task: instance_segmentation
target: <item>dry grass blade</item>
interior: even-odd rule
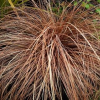
[[[92,21],[94,17],[93,15],[89,18],[85,19],[82,12],[79,8],[70,11],[70,13],[65,10],[61,16],[57,16],[50,12],[41,10],[39,8],[35,9],[27,8],[23,11],[18,11],[19,16],[19,20],[14,13],[5,17],[0,23],[0,80],[0,88],[1,86],[0,94],[1,100],[49,100],[62,100],[62,90],[66,89],[65,90],[66,94],[70,100],[89,100],[89,97],[100,88],[100,57],[99,59],[100,53],[100,42],[94,35],[95,31],[97,34],[100,30],[100,24],[96,23],[94,24]],[[76,12],[80,12],[79,14]]]

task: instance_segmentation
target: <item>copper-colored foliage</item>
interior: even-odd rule
[[[83,11],[83,12],[79,9],[73,10],[67,13],[67,11],[60,16],[53,15],[52,13],[44,11],[38,8],[36,9],[26,9],[23,11],[18,11],[19,19],[13,14],[7,16],[1,21],[0,26],[0,46],[2,47],[0,50],[0,92],[1,100],[41,100],[47,100],[48,98],[51,100],[55,100],[56,97],[59,100],[61,100],[62,96],[62,84],[63,84],[67,95],[70,100],[88,100],[90,95],[97,91],[100,87],[100,56],[99,58],[100,52],[100,44],[98,39],[93,35],[98,33],[100,30],[100,26],[97,21],[94,25],[92,21],[94,16],[86,18],[84,17],[84,13],[86,14],[89,12]],[[80,11],[80,14],[76,13]]]

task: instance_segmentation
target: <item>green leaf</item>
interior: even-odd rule
[[[85,8],[89,9],[90,7],[88,3],[87,5],[86,3]]]
[[[92,0],[87,0],[87,2],[90,2]]]
[[[94,5],[90,3],[89,6],[91,7],[95,6]]]
[[[96,18],[95,20],[94,18],[93,22],[97,22]]]
[[[85,7],[87,9],[91,8],[90,7],[90,5],[84,2],[83,1],[82,6]]]
[[[74,6],[78,5],[78,2],[76,0],[74,3]]]
[[[97,7],[96,12],[100,14],[100,8],[98,8]]]
[[[97,0],[98,3],[100,3],[100,0]]]
[[[82,6],[85,7],[86,3],[84,2],[82,2]]]

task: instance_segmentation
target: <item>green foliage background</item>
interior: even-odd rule
[[[10,2],[15,6],[20,6],[21,8],[21,4],[22,5],[26,2],[30,0],[0,0],[0,17],[2,17],[10,11],[13,10],[11,8],[11,4],[8,2]]]

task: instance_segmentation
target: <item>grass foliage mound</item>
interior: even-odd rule
[[[82,7],[78,5],[74,7],[71,7],[70,4],[65,8],[63,8],[62,12],[59,16],[52,11],[52,7],[48,3],[48,10],[44,10],[39,8],[26,8],[22,10],[17,8],[16,10],[18,14],[17,17],[14,12],[6,16],[0,20],[0,85],[1,89],[0,90],[0,94],[1,100],[58,100],[62,100],[62,91],[65,91],[66,95],[68,96],[69,100],[89,100],[90,97],[100,89],[100,43],[99,39],[100,25],[100,21],[93,21],[96,20],[100,20],[100,17],[94,13],[89,14],[89,10],[80,9]]]

